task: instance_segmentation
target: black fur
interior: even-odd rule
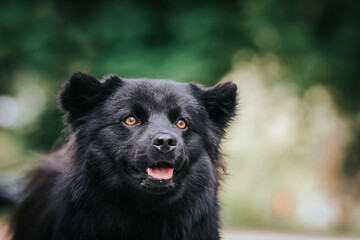
[[[134,79],[121,79],[113,74],[100,81],[87,73],[74,73],[59,94],[59,107],[66,113],[65,120],[69,127],[70,133],[69,143],[61,150],[53,154],[30,173],[29,180],[23,200],[14,211],[11,223],[13,240],[51,240],[81,240],[102,239],[106,240],[157,239],[207,239],[219,239],[219,208],[217,193],[224,165],[219,150],[219,146],[224,134],[224,129],[235,113],[236,99],[236,85],[229,83],[219,84],[211,88],[203,88],[194,84],[177,83],[164,80]],[[174,169],[174,176],[168,180],[160,180],[148,177],[145,171],[148,167],[165,165]],[[130,116],[136,117],[137,121],[135,125],[127,125],[124,120]],[[179,118],[188,124],[184,130],[175,125]],[[159,147],[158,139],[171,139]],[[159,133],[162,138],[154,139]]]

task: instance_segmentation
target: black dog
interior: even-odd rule
[[[199,240],[219,239],[219,206],[217,198],[219,183],[224,167],[219,150],[219,145],[224,134],[224,129],[234,115],[236,103],[236,85],[229,83],[219,84],[211,88],[203,88],[194,84],[177,83],[164,80],[134,79],[122,79],[114,75],[106,77],[100,81],[88,74],[75,72],[64,86],[59,96],[59,106],[66,112],[65,119],[70,131],[70,140],[66,147],[52,154],[29,175],[29,181],[22,201],[15,210],[11,220],[11,229],[14,240],[89,240],[174,239],[185,240],[190,239]]]

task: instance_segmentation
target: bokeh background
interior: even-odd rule
[[[220,194],[223,205],[222,217],[225,227],[238,228],[272,229],[277,231],[316,232],[327,234],[360,234],[360,0],[296,0],[292,1],[274,0],[247,0],[167,1],[163,0],[141,1],[132,0],[74,1],[67,0],[55,1],[0,0],[0,185],[8,185],[18,181],[25,171],[38,162],[38,154],[46,154],[64,142],[63,124],[56,106],[56,95],[61,85],[74,70],[88,71],[99,78],[108,73],[114,73],[126,78],[147,77],[199,83],[210,86],[220,81],[232,81],[238,84],[240,98],[239,113],[228,133],[222,148],[227,155],[228,173]]]

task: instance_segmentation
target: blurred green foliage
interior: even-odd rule
[[[129,77],[151,77],[170,78],[182,81],[197,81],[209,85],[214,83],[231,68],[231,60],[236,50],[247,48],[256,52],[271,52],[277,54],[289,67],[289,76],[305,89],[317,82],[332,86],[343,100],[344,107],[349,110],[357,110],[359,99],[359,73],[360,49],[358,45],[360,38],[359,1],[326,0],[312,1],[308,0],[288,1],[275,0],[263,1],[228,1],[171,1],[157,0],[149,2],[139,1],[37,1],[15,0],[0,2],[0,92],[8,92],[11,87],[13,73],[25,67],[46,75],[46,79],[56,86],[73,70],[86,70],[98,76],[112,72]]]

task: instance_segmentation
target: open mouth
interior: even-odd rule
[[[146,174],[147,172],[148,176],[154,179],[163,180],[168,180],[172,178],[173,176],[174,171],[173,167],[169,164],[165,163],[160,163],[155,165],[154,165],[146,169]]]
[[[129,169],[138,174],[142,174],[145,179],[162,180],[170,180],[172,179],[174,174],[174,170],[173,166],[169,163],[165,162],[160,162],[150,166],[145,170],[138,169],[131,165]]]
[[[135,167],[131,165],[128,168],[130,174],[135,181],[134,183],[136,187],[140,189],[141,191],[153,194],[164,194],[174,190],[176,186],[175,179],[177,175],[178,171],[174,168],[174,164],[167,162],[162,161],[155,164],[150,165],[141,169]]]

